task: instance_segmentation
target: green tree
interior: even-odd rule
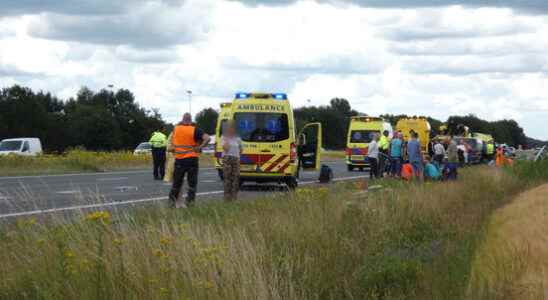
[[[335,98],[330,101],[330,106],[313,106],[298,108],[294,110],[297,126],[297,130],[300,131],[306,123],[314,122],[318,122],[322,123],[323,131],[323,147],[330,149],[343,149],[346,145],[346,139],[350,117],[358,115],[358,111],[352,110],[348,100],[341,98]]]
[[[212,108],[205,108],[196,115],[196,122],[197,126],[209,134],[214,134],[216,129],[217,120],[219,115],[217,111]]]

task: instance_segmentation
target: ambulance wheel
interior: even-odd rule
[[[291,177],[287,179],[286,180],[286,184],[290,190],[293,190],[297,188],[298,186],[298,181],[296,177]]]
[[[354,170],[354,166],[352,165],[347,165],[347,169],[350,173],[351,172]]]
[[[359,167],[360,172],[363,172],[364,168],[363,167]]]
[[[223,171],[222,169],[218,169],[218,175],[221,181],[224,181],[224,176]]]

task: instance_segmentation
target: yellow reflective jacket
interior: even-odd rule
[[[487,146],[486,153],[489,155],[496,153],[495,152],[494,144],[490,143],[488,143]]]
[[[166,147],[167,143],[167,139],[165,135],[163,133],[159,132],[154,132],[152,136],[149,141],[150,143],[153,148],[161,148]]]
[[[380,137],[379,144],[379,149],[384,150],[388,150],[390,142],[389,138],[383,135]]]

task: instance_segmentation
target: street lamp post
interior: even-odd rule
[[[192,116],[192,92],[191,90],[187,90],[188,97],[189,107],[189,112]]]

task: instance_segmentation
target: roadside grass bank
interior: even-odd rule
[[[29,157],[12,155],[6,156],[0,156],[0,176],[49,175],[71,173],[100,172],[132,170],[148,169],[152,167],[152,157],[149,155],[134,155],[129,151],[101,152],[96,152],[80,150],[72,150],[60,155],[56,155],[48,154],[35,157]],[[344,159],[344,152],[340,151],[326,151],[322,153],[322,161],[328,162],[341,160]],[[209,167],[214,166],[215,162],[214,154],[204,153],[200,157],[200,165],[204,167]]]
[[[131,210],[111,215],[103,211],[82,215],[72,220],[54,219],[44,224],[32,218],[21,218],[17,223],[0,227],[0,299],[11,299],[298,299],[465,299],[470,291],[469,284],[472,263],[478,246],[486,234],[484,229],[491,213],[522,191],[548,178],[547,163],[517,163],[513,169],[499,170],[488,167],[465,168],[457,182],[421,184],[387,180],[377,182],[383,189],[363,193],[360,183],[341,183],[328,187],[299,189],[294,193],[269,196],[250,201],[201,205],[187,210],[171,210],[161,207]]]
[[[84,172],[102,172],[128,170],[145,169],[151,168],[152,164],[152,159],[150,155],[134,155],[129,151],[107,152],[97,152],[78,150],[72,150],[60,155],[43,155],[35,157],[29,157],[12,155],[0,157],[0,176],[48,175],[53,174],[75,173]],[[211,166],[213,163],[213,156],[208,154],[202,155],[201,164],[205,166]]]
[[[496,211],[491,218],[487,230],[487,236],[482,243],[474,260],[470,285],[470,295],[476,298],[489,299],[546,299],[548,295],[548,230],[548,183],[519,194],[512,202]]]

